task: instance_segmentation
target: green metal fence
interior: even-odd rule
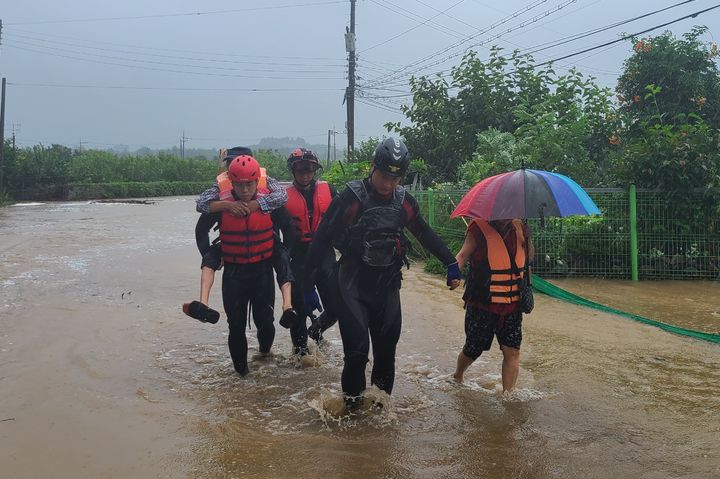
[[[543,226],[536,220],[530,220],[536,249],[535,272],[546,277],[585,276],[636,279],[703,279],[720,280],[720,211],[718,194],[710,195],[706,192],[693,192],[691,200],[679,205],[662,192],[631,189],[586,189],[604,214],[598,217],[546,218]],[[461,219],[449,219],[449,214],[466,191],[448,190],[444,191],[418,191],[413,193],[430,225],[457,251],[465,232],[465,225]]]

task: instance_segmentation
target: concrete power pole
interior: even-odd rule
[[[6,79],[4,76],[2,79],[1,91],[0,106],[0,192],[4,191],[3,184],[4,176],[4,135],[5,113],[6,84]]]
[[[346,49],[348,53],[349,79],[349,84],[346,91],[345,99],[347,103],[347,141],[348,157],[351,158],[354,150],[354,109],[355,87],[355,66],[356,61],[355,34],[355,12],[356,0],[350,0],[351,6],[350,27],[346,31],[345,37]]]
[[[333,130],[328,130],[327,147],[327,153],[326,168],[328,168],[329,170],[330,164],[330,160],[331,136],[333,132]]]
[[[181,149],[181,158],[184,159],[185,157],[185,144],[189,138],[186,137],[183,129],[181,140],[181,146],[180,151]]]
[[[16,150],[16,133],[19,133],[21,125],[19,124],[13,123],[12,126],[12,148],[14,153]]]

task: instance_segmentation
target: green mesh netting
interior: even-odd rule
[[[622,316],[642,323],[657,327],[669,332],[702,340],[714,343],[720,343],[720,334],[715,334],[702,332],[683,328],[664,323],[637,315],[629,313],[594,302],[571,293],[550,283],[535,275],[532,276],[533,290],[543,294],[575,304],[591,308],[597,310]]]

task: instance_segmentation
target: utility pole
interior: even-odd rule
[[[21,125],[19,124],[13,123],[12,126],[12,148],[14,153],[16,150],[16,135],[20,130]]]
[[[186,137],[185,134],[184,130],[183,129],[181,140],[181,149],[180,147],[181,153],[181,159],[184,159],[185,155],[185,143],[190,139]]]
[[[356,61],[355,34],[355,10],[356,0],[350,0],[351,5],[350,26],[346,31],[345,37],[346,51],[348,52],[349,80],[349,84],[346,91],[345,98],[347,105],[347,142],[348,158],[351,158],[354,150],[354,109],[355,87],[355,66]]]
[[[331,135],[334,131],[329,129],[328,131],[327,146],[327,153],[326,168],[330,168],[330,161]]]
[[[0,106],[0,191],[4,191],[3,185],[4,160],[4,135],[5,113],[6,84],[6,79],[4,76],[2,79],[1,91]]]
[[[334,125],[332,130],[333,134],[333,161],[337,162],[337,155],[336,141],[336,136],[337,130],[336,132]]]

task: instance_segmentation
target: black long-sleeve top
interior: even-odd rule
[[[304,284],[314,284],[314,269],[312,265],[318,264],[323,251],[331,245],[333,240],[341,236],[347,228],[354,224],[360,215],[361,204],[357,197],[349,188],[345,188],[340,194],[333,199],[319,226],[309,250],[306,263],[309,267],[305,270]],[[447,266],[455,262],[455,258],[444,243],[421,216],[417,200],[407,191],[404,197],[403,208],[405,215],[404,226],[415,236],[422,246]],[[371,197],[371,204],[387,204],[392,198],[383,198],[375,194],[369,180],[365,178],[364,184]]]

